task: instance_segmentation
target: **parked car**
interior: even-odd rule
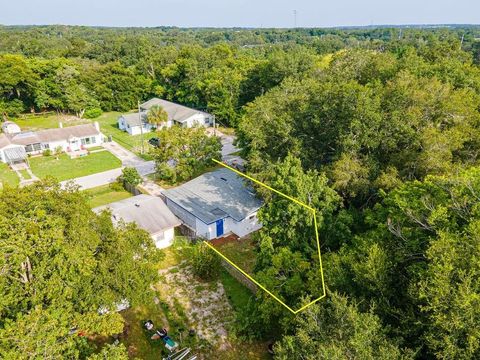
[[[149,144],[155,147],[159,147],[159,139],[155,137],[148,140]]]

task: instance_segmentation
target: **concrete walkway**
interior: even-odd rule
[[[165,189],[163,188],[153,181],[144,177],[144,182],[138,186],[140,188],[149,194],[153,196],[161,196],[161,194]]]

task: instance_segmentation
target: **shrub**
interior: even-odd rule
[[[85,118],[92,119],[99,117],[101,114],[102,116],[102,110],[99,108],[90,108],[85,111],[84,116]]]
[[[139,185],[142,181],[142,179],[136,168],[132,167],[127,167],[122,170],[122,174],[119,178],[119,182],[126,186],[130,185],[131,186],[135,186]]]
[[[50,156],[52,155],[52,151],[49,149],[45,149],[42,153],[43,156]]]
[[[205,280],[210,280],[215,278],[218,276],[220,267],[220,259],[218,255],[214,253],[214,251],[208,247],[205,243],[201,242],[193,246],[190,256],[190,260],[193,270],[194,274],[201,278]]]

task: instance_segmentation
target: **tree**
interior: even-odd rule
[[[347,298],[332,292],[323,303],[313,305],[297,316],[294,323],[293,334],[283,337],[281,341],[275,345],[275,359],[282,360],[293,359],[291,360],[302,359],[310,360],[317,359],[344,359],[348,358],[355,359],[404,359],[413,358],[413,353],[402,351],[387,335],[381,324],[380,319],[371,312],[361,313],[355,303],[350,304]]]
[[[149,235],[132,224],[113,227],[109,212],[97,215],[90,210],[85,196],[72,188],[63,189],[53,181],[48,180],[23,188],[11,189],[0,193],[0,267],[3,271],[0,281],[0,357],[21,359],[44,358],[44,356],[78,358],[80,349],[86,346],[76,332],[106,336],[121,332],[123,328],[123,318],[114,311],[102,315],[97,311],[102,307],[115,310],[116,305],[127,298],[132,306],[151,300],[151,284],[159,278],[154,264],[160,257]]]
[[[148,123],[155,125],[158,129],[158,125],[166,123],[168,120],[168,113],[159,105],[153,105],[149,110],[147,114],[147,119]]]
[[[205,244],[202,242],[193,246],[190,250],[190,260],[193,270],[194,274],[201,278],[205,280],[209,280],[213,279],[218,276],[219,271],[220,267],[220,259],[218,255],[211,249]]]
[[[121,182],[124,187],[126,186],[130,186],[135,187],[141,183],[143,182],[142,178],[135,167],[126,167],[122,170],[122,174],[118,179],[118,181]]]
[[[158,132],[159,146],[150,151],[156,161],[156,170],[159,178],[173,183],[190,179],[204,169],[213,165],[212,158],[220,158],[221,143],[218,137],[207,135],[204,128],[190,128],[175,126],[168,129],[163,129]]]

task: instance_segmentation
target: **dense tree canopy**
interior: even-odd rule
[[[62,190],[60,186],[50,180],[20,189],[8,188],[0,193],[0,266],[2,270],[0,284],[0,357],[10,359],[79,358],[90,346],[76,333],[110,335],[122,332],[124,319],[114,311],[101,315],[99,308],[113,309],[126,298],[132,305],[142,303],[149,298],[150,284],[158,278],[153,264],[160,258],[148,234],[133,225],[114,227],[108,213],[97,215],[90,210],[84,195],[73,189]]]
[[[440,28],[279,29],[124,29],[50,26],[42,27],[0,27],[0,113],[10,119],[28,111],[54,110],[92,117],[102,111],[135,109],[138,102],[156,96],[213,113],[219,125],[235,127],[248,174],[313,207],[317,213],[327,297],[300,314],[292,315],[270,297],[260,291],[237,316],[240,335],[278,339],[275,348],[277,359],[409,358],[422,359],[475,359],[480,357],[480,181],[480,30],[479,26]],[[124,358],[123,348],[107,347],[93,356],[85,338],[68,335],[73,327],[89,333],[110,334],[121,330],[122,324],[116,313],[99,316],[98,307],[112,306],[126,296],[135,303],[155,278],[146,235],[130,226],[114,229],[107,215],[94,216],[76,191],[62,190],[50,182],[23,189],[2,192],[0,196],[0,274],[0,358],[41,358],[45,353],[72,358],[90,356]],[[258,187],[266,205],[257,213],[264,226],[253,237],[257,257],[253,275],[293,308],[323,294],[311,214],[306,209]],[[202,129],[175,128],[158,131],[159,147],[152,150],[160,178],[174,183],[189,179],[212,165],[211,158],[220,158],[220,142]],[[151,122],[161,122],[165,114],[151,115]]]

